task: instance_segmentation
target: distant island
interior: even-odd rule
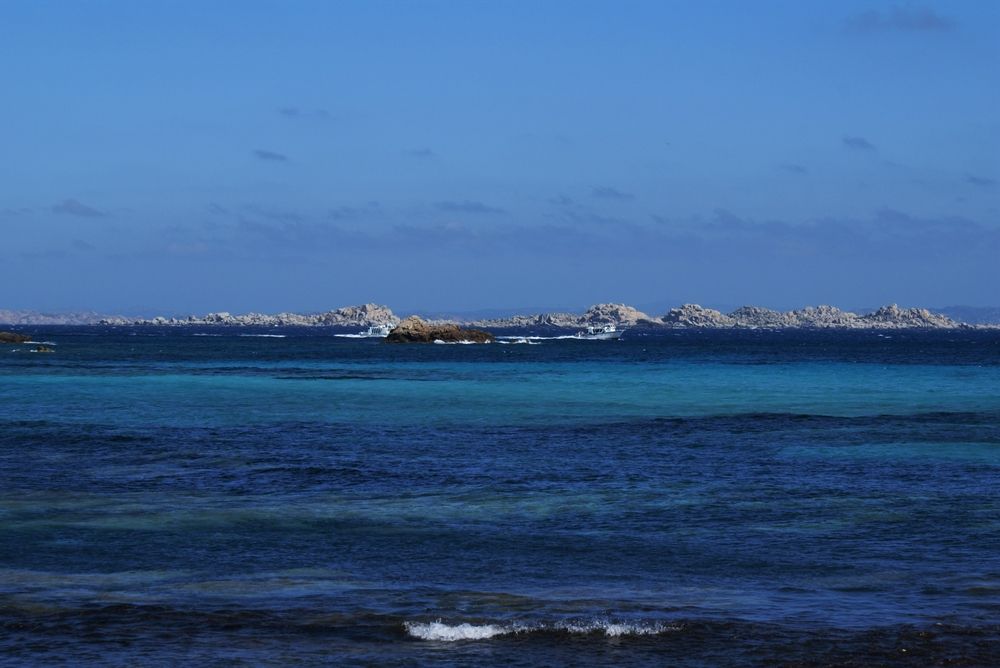
[[[459,325],[487,330],[518,330],[531,329],[576,330],[589,326],[612,323],[620,327],[655,329],[931,329],[998,328],[1000,324],[982,323],[970,324],[925,308],[905,308],[892,304],[862,315],[825,305],[783,312],[756,306],[745,306],[728,313],[688,303],[672,309],[661,316],[650,315],[624,304],[605,303],[592,306],[583,313],[545,313],[473,320],[441,319],[424,321],[434,325]],[[177,327],[192,326],[270,327],[281,326],[346,327],[395,326],[403,320],[385,305],[363,304],[312,314],[283,313],[273,314],[251,313],[239,315],[223,312],[179,318],[130,318],[92,314],[45,315],[28,312],[0,311],[0,325],[54,325],[163,326]]]

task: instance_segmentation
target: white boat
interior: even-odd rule
[[[394,327],[390,324],[383,324],[381,325],[370,325],[367,330],[361,332],[358,336],[362,338],[386,338]]]
[[[617,328],[615,324],[610,323],[605,325],[589,326],[584,330],[577,333],[574,338],[588,340],[614,340],[619,339],[625,330]]]

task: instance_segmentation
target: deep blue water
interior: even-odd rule
[[[33,328],[34,337],[54,343],[55,354],[30,353],[31,346],[0,346],[0,664],[199,665],[484,665],[991,665],[1000,651],[1000,332],[685,332],[611,342],[545,341],[540,345],[404,346],[339,338],[322,329],[262,330],[285,338],[238,336],[250,330]]]

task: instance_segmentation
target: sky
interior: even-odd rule
[[[579,308],[601,301],[626,302],[658,314],[687,301],[726,309],[751,303],[783,309],[826,303],[857,309],[880,304],[1000,306],[1000,2],[754,1],[398,1],[172,2],[11,0],[0,5],[2,159],[0,166],[0,308],[152,315],[219,311],[311,312],[366,302],[385,303],[400,312]]]

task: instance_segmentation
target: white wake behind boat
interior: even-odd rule
[[[584,330],[577,333],[574,338],[588,340],[614,340],[619,339],[625,330],[617,328],[616,324],[610,323],[603,325],[589,326]]]

